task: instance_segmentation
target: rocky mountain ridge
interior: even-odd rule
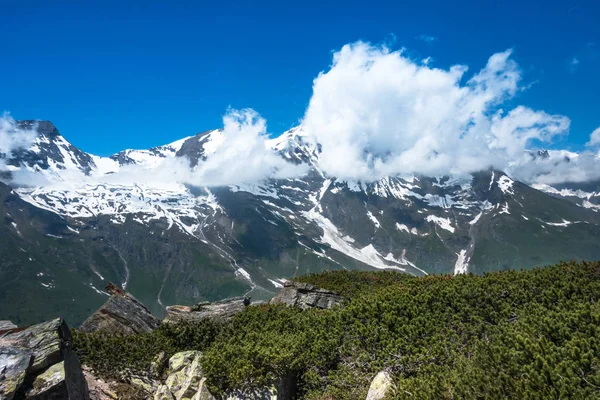
[[[599,190],[592,190],[529,186],[495,170],[482,171],[471,176],[451,177],[397,176],[367,183],[326,176],[319,168],[320,148],[297,127],[266,143],[267,147],[293,165],[306,165],[306,175],[296,178],[267,180],[260,183],[214,187],[197,186],[175,180],[148,179],[172,162],[183,162],[193,166],[203,162],[222,145],[222,130],[211,130],[148,150],[126,150],[107,158],[90,155],[70,144],[50,122],[21,121],[18,126],[37,129],[38,136],[30,148],[16,151],[7,160],[9,176],[0,185],[0,210],[3,216],[2,233],[6,239],[1,251],[0,280],[5,301],[19,293],[41,291],[52,299],[47,306],[26,298],[10,310],[0,308],[0,318],[35,320],[35,307],[43,315],[51,315],[49,308],[76,304],[70,318],[79,323],[107,298],[101,288],[110,280],[127,289],[158,315],[164,315],[165,306],[246,295],[265,300],[271,298],[287,278],[328,269],[393,269],[411,274],[483,272],[496,269],[523,268],[553,263],[563,259],[600,259],[600,227]]]

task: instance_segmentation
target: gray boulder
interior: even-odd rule
[[[9,400],[14,398],[35,399],[56,399],[85,400],[89,399],[87,384],[77,357],[71,348],[72,340],[69,328],[62,319],[58,319],[32,326],[26,329],[9,331],[0,338],[0,398]]]
[[[207,318],[211,318],[224,320],[228,320],[238,313],[244,310],[250,303],[250,298],[244,297],[237,297],[214,302],[203,302],[193,306],[189,306],[173,305],[166,308],[167,314],[164,322],[195,321]]]
[[[381,400],[385,398],[390,396],[394,391],[394,386],[392,378],[390,374],[385,371],[380,371],[374,378],[371,383],[367,396],[366,400]]]
[[[28,349],[5,347],[0,347],[0,399],[12,399],[15,395],[18,389],[20,389],[24,382],[27,374],[27,370],[30,364],[32,357],[32,352]]]
[[[100,331],[112,334],[129,334],[150,332],[157,328],[160,324],[160,320],[155,317],[149,310],[149,309],[130,294],[110,282],[105,290],[112,295],[103,306],[93,314],[80,326],[79,330],[83,332],[91,332]]]
[[[329,309],[341,303],[343,298],[338,293],[323,289],[318,288],[311,284],[295,282],[286,282],[284,286],[276,296],[271,299],[270,304],[285,304],[289,306],[296,306],[302,309],[314,308]]]
[[[17,326],[10,321],[6,320],[0,320],[0,331],[3,331],[17,328]]]
[[[206,379],[203,375],[201,367],[201,360],[202,356],[201,352],[195,351],[185,351],[173,355],[169,360],[168,375],[164,385],[160,386],[154,394],[154,400],[183,400],[187,399],[198,400],[215,400],[215,398],[208,390],[206,383]]]
[[[118,400],[118,396],[114,389],[112,388],[110,383],[94,375],[93,371],[89,368],[83,366],[83,371],[88,387],[90,400]]]
[[[253,390],[235,390],[226,394],[225,398],[228,400],[295,400],[297,397],[297,380],[295,374],[289,374],[279,378],[274,385]]]

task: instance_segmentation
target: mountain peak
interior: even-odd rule
[[[43,135],[49,138],[54,138],[60,135],[59,131],[56,127],[51,121],[43,120],[20,120],[16,121],[17,127],[22,130],[37,130],[38,134]]]

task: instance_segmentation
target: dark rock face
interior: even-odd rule
[[[65,169],[67,164],[73,164],[87,175],[95,165],[92,157],[69,143],[61,136],[57,128],[49,121],[42,121],[24,120],[18,122],[18,129],[27,130],[35,129],[38,133],[39,139],[45,142],[44,146],[38,146],[38,150],[24,149],[18,149],[13,152],[13,156],[8,163],[12,165],[17,166],[24,164],[32,168],[46,170],[50,168],[50,161],[55,162],[57,169]],[[66,156],[69,160],[65,159]]]
[[[23,399],[56,399],[85,400],[89,399],[87,385],[79,362],[71,347],[72,340],[69,328],[61,318],[19,330],[13,330],[0,337],[0,398],[10,400],[14,398]]]
[[[155,329],[160,325],[160,321],[149,311],[150,310],[130,294],[110,282],[105,290],[112,295],[107,302],[84,322],[79,329],[83,332],[88,332],[101,331],[113,334],[117,333],[124,334],[128,334],[150,332]]]
[[[329,309],[341,303],[343,298],[337,293],[328,290],[320,289],[313,285],[304,283],[294,282],[287,282],[282,290],[269,302],[272,304],[277,304],[282,303],[291,306],[296,306],[305,309],[312,308]]]
[[[182,306],[176,305],[167,307],[167,315],[164,322],[195,321],[207,318],[213,318],[225,320],[231,319],[233,316],[242,311],[250,304],[250,299],[246,297],[237,297],[216,302],[206,302],[200,303],[194,306]]]
[[[177,157],[187,157],[190,161],[190,166],[195,167],[202,160],[206,159],[205,151],[204,150],[204,145],[211,139],[210,132],[212,131],[204,131],[185,141],[179,150],[176,154]]]

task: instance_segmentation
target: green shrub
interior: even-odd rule
[[[74,348],[82,364],[90,366],[102,377],[116,379],[122,379],[132,374],[137,375],[144,375],[149,374],[151,364],[160,352],[164,352],[167,357],[184,350],[204,350],[213,342],[223,326],[222,322],[207,319],[197,322],[182,322],[175,324],[168,323],[162,324],[154,332],[132,335],[112,335],[99,332],[85,333],[74,330],[73,335]]]
[[[281,376],[296,376],[302,398],[364,399],[370,382],[377,372],[384,369],[391,372],[397,388],[395,397],[399,399],[477,399],[600,398],[600,262],[572,262],[528,271],[508,271],[477,275],[415,277],[389,272],[335,271],[301,277],[301,281],[339,292],[350,299],[343,308],[303,311],[278,305],[251,306],[227,323],[219,324],[207,321],[198,325],[167,325],[150,334],[121,337],[76,334],[75,344],[83,362],[110,375],[111,370],[147,369],[154,355],[161,351],[171,354],[179,350],[196,349],[204,351],[203,369],[212,390],[220,394],[232,388],[250,388],[273,384]]]

